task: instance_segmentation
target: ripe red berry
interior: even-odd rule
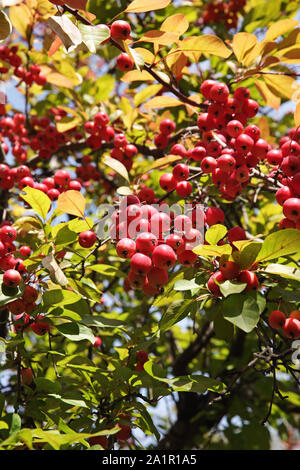
[[[242,133],[244,128],[240,121],[234,120],[230,120],[232,121],[229,121],[226,127],[226,130],[228,134],[232,137],[236,138],[237,137]]]
[[[152,266],[152,262],[150,257],[142,253],[135,253],[132,257],[130,267],[131,265],[131,270],[139,275],[146,275],[150,270]]]
[[[4,225],[6,226],[1,227],[0,232],[0,240],[4,243],[9,243],[13,242],[16,238],[17,234],[16,230],[12,227],[8,225]]]
[[[167,271],[158,267],[155,266],[151,268],[147,275],[148,283],[157,289],[160,290],[163,286],[167,284],[168,280],[168,276]]]
[[[226,84],[222,83],[216,83],[211,87],[209,96],[212,100],[223,103],[226,102],[229,95],[229,90]]]
[[[78,239],[79,245],[85,248],[89,248],[92,246],[93,246],[97,239],[95,232],[89,230],[80,233]]]
[[[274,329],[279,329],[283,327],[285,323],[286,319],[286,318],[285,314],[281,311],[277,310],[275,310],[271,312],[268,320],[269,325]]]
[[[217,224],[223,224],[225,217],[224,213],[222,210],[222,209],[215,207],[212,207],[208,208],[205,215],[206,215],[206,221],[209,226],[211,226]]]
[[[176,125],[172,120],[168,119],[163,119],[165,120],[162,120],[159,127],[161,134],[168,135],[175,131],[176,127]]]
[[[44,319],[46,318],[42,315],[38,315],[31,327],[35,334],[42,336],[47,333],[50,329],[51,327],[49,322]]]
[[[188,178],[189,174],[189,167],[185,164],[177,164],[173,169],[173,175],[177,182],[181,181],[185,181]]]
[[[126,53],[122,53],[118,56],[117,61],[117,67],[122,71],[127,71],[131,70],[134,66],[134,60]]]
[[[16,287],[20,284],[21,280],[21,276],[19,272],[17,270],[13,269],[9,269],[5,271],[3,275],[3,283],[5,286],[12,287]]]
[[[192,192],[192,185],[187,181],[181,181],[177,183],[176,188],[176,192],[180,197],[185,198],[189,196]]]
[[[137,236],[136,241],[136,247],[137,251],[146,254],[153,252],[154,248],[157,246],[158,242],[157,238],[154,234],[150,233],[142,233]]]
[[[124,259],[130,258],[135,254],[136,250],[136,245],[135,241],[129,238],[123,238],[117,243],[116,248],[116,250],[118,254],[121,258],[126,258]]]
[[[247,291],[250,290],[255,290],[259,288],[259,284],[258,280],[256,276],[252,271],[244,270],[239,273],[237,280],[242,283],[246,283],[247,285],[245,290]]]
[[[171,173],[166,173],[161,176],[159,181],[160,187],[164,190],[168,192],[175,190],[177,185],[177,182],[173,174]]]
[[[69,184],[71,177],[69,173],[65,170],[59,170],[55,172],[54,176],[54,180],[57,185],[62,186],[66,186]]]
[[[152,256],[152,261],[154,265],[160,268],[164,269],[168,269],[172,267],[175,263],[176,259],[176,255],[174,251],[169,245],[165,244],[161,244],[156,247],[153,251]]]
[[[289,338],[293,339],[297,339],[300,338],[300,321],[295,318],[287,318],[285,321],[283,328],[283,331],[285,335]]]
[[[125,21],[121,20],[116,20],[118,21],[113,22],[111,26],[111,37],[114,39],[122,39],[124,40],[130,38],[131,30],[131,28],[129,24]]]
[[[292,221],[296,222],[299,220],[300,216],[300,198],[288,198],[283,204],[283,212],[286,218],[287,218]]]
[[[234,279],[238,276],[240,269],[238,265],[235,262],[226,260],[228,261],[226,261],[221,262],[219,268],[220,270],[225,279],[230,280]]]
[[[222,283],[226,280],[221,272],[222,271],[217,271],[211,275],[207,283],[207,286],[208,288],[213,294],[214,295],[218,297],[221,296],[221,292],[218,284],[216,283]]]
[[[93,346],[97,348],[101,346],[102,344],[102,340],[99,336],[95,336],[95,340],[93,344]]]
[[[241,240],[246,240],[246,234],[244,229],[240,227],[234,227],[230,229],[227,234],[227,238],[230,243]]]

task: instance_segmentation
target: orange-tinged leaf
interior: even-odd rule
[[[124,12],[129,13],[141,13],[162,9],[166,7],[170,4],[171,0],[135,0],[129,4]]]
[[[53,42],[50,47],[49,51],[48,52],[48,56],[50,57],[56,53],[59,48],[62,44],[62,43],[61,39],[57,36],[56,36]]]
[[[145,63],[150,64],[151,64],[154,62],[155,58],[154,54],[150,51],[144,48],[140,48],[139,47],[135,48],[135,51],[139,53],[143,58]]]
[[[272,91],[265,82],[260,80],[255,80],[255,84],[257,88],[265,102],[267,106],[271,107],[275,109],[278,109],[281,103],[281,100],[279,96],[274,94]]]
[[[123,75],[121,79],[121,81],[125,82],[140,81],[154,81],[155,79],[147,71],[143,70],[144,71],[135,70],[131,70]]]
[[[179,106],[184,104],[184,103],[177,99],[172,97],[166,96],[157,96],[148,101],[144,106],[149,109],[156,108],[174,107]]]
[[[74,88],[74,83],[68,78],[61,74],[57,72],[51,72],[47,74],[47,82],[57,86],[60,87],[70,88]]]
[[[64,2],[66,4],[72,8],[78,10],[85,10],[86,8],[87,0],[68,0]]]
[[[231,55],[232,52],[219,37],[211,35],[201,35],[203,36],[187,38],[186,40],[182,41],[178,50],[185,52],[197,52],[216,55],[220,57],[227,58]]]
[[[265,116],[261,116],[257,124],[261,132],[261,138],[266,139],[264,140],[269,141],[270,134],[270,130],[268,120]]]
[[[58,209],[64,213],[70,214],[74,215],[78,217],[84,218],[85,203],[85,199],[83,195],[78,191],[72,190],[68,190],[59,195],[57,205]]]
[[[167,65],[174,75],[175,77],[179,76],[182,72],[187,63],[187,59],[186,55],[182,52],[178,52],[173,54],[171,53],[167,55],[165,60],[166,60]]]
[[[299,127],[300,125],[300,100],[299,100],[296,106],[295,112],[294,114],[294,118],[296,127]]]
[[[139,42],[151,42],[158,45],[163,45],[168,46],[172,44],[178,40],[178,34],[166,32],[158,30],[153,30],[146,32],[139,40]]]
[[[128,172],[126,168],[122,163],[115,159],[109,156],[105,156],[102,158],[102,162],[108,166],[121,176],[128,182],[129,182],[129,177]]]
[[[235,55],[238,61],[238,62],[243,63],[243,60],[246,55],[257,45],[258,41],[255,35],[250,33],[242,32],[234,35],[232,42],[232,48]]]
[[[265,39],[272,41],[274,39],[278,38],[278,37],[283,35],[287,32],[296,27],[299,23],[298,21],[291,19],[283,19],[272,24],[268,29],[266,33]]]
[[[180,14],[175,14],[167,18],[163,23],[160,28],[162,31],[174,33],[181,35],[185,32],[186,32],[189,26],[189,23],[185,15],[178,13]]]

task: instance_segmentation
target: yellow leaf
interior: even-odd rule
[[[139,40],[139,42],[151,42],[155,44],[168,46],[172,44],[178,40],[178,34],[166,32],[158,30],[153,30],[146,32]]]
[[[262,116],[259,120],[257,124],[261,132],[261,138],[262,138],[268,141],[268,140],[270,136],[270,132],[268,120],[265,116]]]
[[[170,155],[163,157],[156,160],[154,163],[144,170],[142,174],[145,174],[151,171],[151,170],[161,168],[169,165],[172,163],[182,160],[182,157],[181,157],[177,155]]]
[[[127,182],[129,182],[129,177],[128,172],[126,168],[122,163],[115,159],[109,156],[104,156],[102,160],[102,162],[108,166],[125,179],[126,179]]]
[[[166,56],[166,61],[167,65],[174,75],[175,77],[179,76],[182,72],[187,63],[187,58],[185,54],[181,52],[173,54],[171,53]]]
[[[232,48],[235,55],[238,61],[238,62],[243,63],[243,59],[246,55],[248,53],[257,45],[258,41],[255,35],[249,33],[243,32],[234,35],[232,42]]]
[[[148,50],[144,48],[135,48],[135,51],[139,53],[143,58],[145,63],[150,64],[151,64],[154,62],[155,58],[154,54]]]
[[[155,79],[146,71],[145,70],[141,71],[135,70],[131,70],[123,75],[121,79],[121,81],[125,82],[140,81],[154,81]]]
[[[142,13],[155,10],[162,9],[166,7],[170,4],[171,0],[135,0],[129,4],[125,11],[127,13]]]
[[[57,121],[56,126],[58,131],[62,133],[63,133],[72,129],[78,125],[79,125],[82,123],[82,119],[79,115],[70,117],[67,116],[63,118],[59,121]]]
[[[212,54],[220,57],[227,58],[232,54],[231,50],[227,48],[223,41],[219,37],[211,35],[201,35],[203,36],[189,38],[181,42],[180,47],[177,49],[183,52],[199,52],[208,54]]]
[[[281,101],[280,97],[279,97],[273,93],[264,81],[256,80],[255,83],[256,86],[267,106],[277,109],[279,108]]]
[[[85,203],[85,199],[83,195],[78,191],[72,190],[68,190],[59,195],[57,205],[58,209],[65,213],[71,214],[80,217],[84,218]]]
[[[185,15],[179,13],[171,16],[166,19],[161,26],[160,30],[167,32],[175,33],[179,35],[181,35],[185,32],[186,32],[189,26],[189,23]]]
[[[27,5],[22,3],[20,4],[11,6],[9,10],[9,16],[12,24],[15,29],[25,38],[27,37],[27,33],[29,28],[33,22],[33,17],[31,12]]]
[[[295,91],[295,78],[286,75],[282,75],[270,74],[271,75],[266,75],[264,76],[265,80],[265,82],[269,85],[281,95],[289,99],[291,99],[292,96]]]
[[[153,98],[144,105],[146,109],[147,108],[149,109],[156,108],[175,107],[178,106],[183,105],[184,103],[177,99],[172,97],[166,96],[159,96]]]
[[[297,26],[299,22],[295,20],[291,19],[283,19],[272,24],[268,29],[266,33],[265,39],[272,41],[274,39],[279,37],[280,36],[284,35],[284,34]]]
[[[299,103],[297,103],[294,115],[294,118],[296,127],[299,127],[300,125],[300,101],[297,102]]]
[[[154,84],[155,85],[151,85],[147,86],[144,88],[134,96],[134,102],[135,106],[139,106],[142,103],[147,99],[154,95],[155,95],[163,88],[162,85],[158,85]]]

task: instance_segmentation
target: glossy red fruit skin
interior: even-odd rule
[[[187,165],[183,164],[177,164],[173,169],[173,175],[177,182],[181,181],[185,181],[188,178],[189,174],[189,169]]]
[[[176,192],[180,197],[185,198],[189,196],[192,192],[193,189],[191,184],[187,181],[181,181],[177,183],[176,188]]]
[[[176,259],[176,255],[174,251],[170,246],[166,244],[161,244],[163,245],[159,245],[153,250],[152,257],[152,261],[154,265],[160,268],[165,269],[170,269],[175,263]]]
[[[166,148],[168,145],[169,139],[168,135],[163,134],[159,134],[155,137],[154,142],[157,148]]]
[[[237,278],[238,282],[244,283],[248,284],[247,285],[245,289],[247,291],[252,290],[256,290],[259,288],[259,284],[258,280],[256,276],[252,271],[244,270],[240,272]]]
[[[108,447],[108,438],[105,436],[93,436],[88,439],[88,442],[91,447],[92,446],[99,445],[104,449],[106,450]]]
[[[21,379],[23,384],[25,385],[29,385],[32,383],[33,379],[33,374],[32,369],[28,368],[22,368],[21,371]]]
[[[97,239],[95,232],[91,231],[84,231],[79,234],[78,241],[80,245],[81,246],[85,248],[89,248],[93,246]]]
[[[131,30],[130,24],[125,21],[121,20],[117,20],[112,23],[111,28],[111,37],[114,39],[126,39],[130,38]]]
[[[136,245],[135,241],[129,238],[123,238],[117,243],[116,248],[116,250],[118,254],[119,257],[126,259],[131,258],[136,252]]]
[[[131,70],[134,66],[134,62],[132,58],[126,53],[121,53],[117,58],[116,64],[120,71],[127,71]]]
[[[300,338],[300,321],[295,318],[287,318],[284,324],[283,329],[284,334],[289,338],[293,339],[297,339]]]
[[[230,261],[225,261],[220,264],[219,268],[225,279],[230,280],[231,280],[235,279],[238,275],[240,271],[240,269],[236,262]]]
[[[285,314],[281,311],[277,310],[275,310],[271,312],[268,320],[269,325],[274,329],[279,329],[283,327],[285,323],[286,319],[286,318]]]
[[[27,285],[25,286],[25,290],[22,296],[22,299],[27,303],[32,303],[36,301],[39,295],[37,289],[36,290],[33,286]]]
[[[175,122],[170,119],[166,119],[162,120],[159,127],[161,134],[168,135],[175,131],[176,127],[176,126]]]
[[[16,287],[20,284],[21,280],[21,276],[19,272],[17,270],[13,269],[9,269],[5,271],[3,275],[3,284],[8,287]]]
[[[185,266],[190,266],[194,264],[198,258],[198,255],[192,251],[193,250],[188,248],[191,246],[187,245],[185,247],[181,248],[179,248],[178,252],[177,259],[179,263]],[[193,248],[192,245],[191,248]]]
[[[288,198],[283,204],[283,213],[285,217],[292,221],[297,222],[300,218],[300,198]]]
[[[229,95],[229,90],[226,84],[222,83],[217,83],[211,87],[209,97],[214,101],[224,103],[226,102]]]
[[[12,227],[8,225],[4,225],[6,226],[1,227],[0,232],[0,240],[4,243],[9,243],[13,242],[16,238],[17,234],[16,230]]]
[[[173,174],[171,173],[164,173],[160,178],[159,183],[161,188],[166,191],[168,192],[172,191],[176,189],[177,182]]]
[[[242,227],[234,227],[230,229],[227,234],[227,238],[230,243],[233,243],[234,241],[245,240],[247,239],[245,231]]]
[[[214,296],[219,297],[222,295],[219,287],[215,280],[219,283],[221,283],[225,281],[226,280],[221,272],[222,271],[217,271],[211,275],[207,283],[207,286],[210,291]]]
[[[148,271],[147,277],[149,284],[157,289],[161,289],[163,286],[167,284],[168,280],[168,275],[166,271],[166,270],[153,266],[149,272]]]
[[[95,339],[93,346],[96,348],[99,348],[102,344],[102,339],[100,337],[96,336]]]
[[[42,336],[49,332],[51,327],[49,322],[45,320],[43,316],[42,315],[38,315],[34,323],[32,323],[31,328],[34,332],[36,334],[40,336]]]
[[[210,91],[213,85],[215,85],[217,82],[214,80],[209,80],[209,79],[203,81],[200,87],[200,92],[206,99],[210,99]]]
[[[139,275],[146,275],[150,270],[152,266],[152,262],[150,257],[141,253],[136,253],[132,256],[131,261],[131,270],[135,273]]]
[[[205,215],[206,217],[206,223],[210,226],[217,224],[223,224],[225,217],[224,212],[219,208],[215,207],[212,207],[208,208]]]
[[[136,241],[136,250],[145,254],[153,252],[158,243],[157,237],[154,234],[150,233],[142,233],[137,236]]]
[[[64,186],[68,185],[71,179],[71,177],[69,173],[65,170],[58,170],[54,175],[54,180],[56,184],[60,186]]]

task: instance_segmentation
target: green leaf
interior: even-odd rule
[[[179,300],[174,302],[168,307],[166,311],[163,315],[159,323],[159,327],[162,332],[167,330],[187,316],[192,310],[192,308],[196,308],[197,303],[192,300],[187,300],[183,301]],[[191,305],[194,304],[194,307]]]
[[[19,298],[23,295],[25,289],[25,285],[22,279],[20,283],[17,287],[14,288],[3,285],[3,274],[0,274],[0,307],[1,307]]]
[[[183,279],[175,282],[174,286],[174,290],[181,291],[191,290],[200,288],[200,285],[195,282],[195,279],[190,280],[184,279]]]
[[[122,327],[124,326],[124,322],[118,320],[107,318],[106,318],[102,316],[84,315],[83,317],[82,315],[81,323],[85,324],[85,325],[97,327],[102,328],[113,328]]]
[[[193,252],[201,256],[206,257],[219,257],[223,255],[230,255],[232,252],[232,247],[228,244],[224,244],[226,245],[219,245],[221,246],[215,245],[200,245],[194,248]]]
[[[43,220],[45,220],[51,206],[51,200],[44,192],[37,189],[27,186],[22,190],[26,193],[20,195],[30,206],[35,212],[41,216]]]
[[[278,276],[299,281],[300,281],[300,270],[294,267],[280,264],[270,264],[263,270],[261,272],[269,273],[278,275]]]
[[[254,329],[258,322],[261,314],[265,307],[266,301],[263,295],[258,292],[249,292],[242,294],[233,294],[226,298],[223,303],[223,310],[224,318],[235,325],[239,328],[248,333]]]
[[[239,283],[232,281],[228,280],[224,282],[219,284],[219,286],[220,290],[224,297],[227,297],[232,294],[240,293],[244,290],[247,285],[246,283]]]
[[[90,269],[104,276],[105,277],[116,277],[114,276],[121,277],[126,277],[126,274],[119,270],[114,266],[103,264],[94,264],[96,265],[92,265],[88,266],[88,269]]]
[[[96,53],[97,47],[110,37],[110,29],[106,25],[100,24],[94,26],[86,25],[82,23],[79,23],[78,26],[79,31],[81,32],[82,40],[91,53],[94,54]]]
[[[218,339],[220,339],[224,340],[228,342],[232,339],[234,332],[234,328],[233,324],[223,318],[222,314],[218,314],[214,320],[213,319],[214,324],[214,328],[215,334]]]
[[[261,249],[258,254],[255,261],[258,262],[262,262],[273,259],[299,252],[300,250],[300,231],[296,229],[286,229],[271,234],[267,236],[262,245]]]
[[[262,244],[263,243],[255,242],[250,242],[249,244],[242,248],[240,255],[239,261],[239,265],[242,270],[249,268],[255,261],[260,250],[261,250]]]
[[[91,279],[83,278],[81,280],[69,279],[69,284],[73,289],[75,291],[80,294],[85,298],[92,300],[96,302],[100,302],[101,296],[101,291],[97,288],[95,284]]]
[[[227,229],[224,225],[218,224],[217,224],[212,226],[206,231],[205,236],[205,240],[211,245],[217,245],[218,242],[223,238],[224,238],[227,233]]]
[[[78,341],[87,340],[94,344],[95,340],[95,337],[90,329],[86,326],[82,324],[73,322],[70,322],[55,326],[61,334],[66,337],[72,341]]]
[[[66,305],[71,304],[80,301],[82,296],[77,293],[70,290],[60,289],[51,289],[43,293],[43,302],[45,306],[58,305]]]
[[[54,382],[46,378],[42,377],[37,377],[36,379],[35,377],[35,382],[37,389],[40,392],[53,393],[59,393],[61,390],[61,386],[59,382],[57,381]]]
[[[62,224],[62,227],[57,231],[54,242],[57,249],[60,245],[64,246],[74,242],[77,241],[78,237],[77,233],[75,231],[71,231],[67,224]]]
[[[151,361],[149,361],[144,364],[144,369],[149,375],[158,380],[167,384],[173,391],[184,392],[189,392],[204,393],[208,390],[216,391],[221,392],[225,387],[223,383],[219,381],[208,377],[197,375],[180,376],[175,378],[165,378],[165,372],[159,366]]]

